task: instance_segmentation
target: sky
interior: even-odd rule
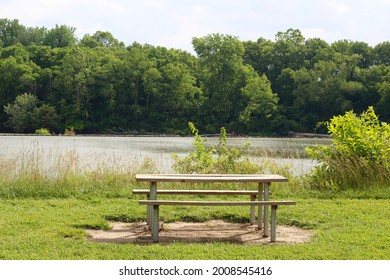
[[[330,43],[340,40],[362,41],[367,43],[371,46],[390,40],[390,0],[234,0],[102,0],[0,0],[0,18],[18,19],[20,24],[29,27],[44,27],[51,29],[57,25],[65,25],[76,28],[76,36],[80,39],[86,34],[92,35],[97,31],[108,31],[117,39],[129,45],[135,42],[185,50],[193,53],[192,37],[201,37],[215,33],[225,34],[236,36],[243,41],[255,41],[260,37],[274,41],[277,33],[286,31],[291,28],[300,30],[306,39],[313,38],[320,38]]]

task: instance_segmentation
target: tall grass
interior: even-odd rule
[[[131,197],[131,190],[135,185],[135,173],[158,173],[162,171],[158,169],[160,158],[145,158],[136,154],[123,154],[119,156],[105,152],[86,155],[81,154],[74,148],[65,150],[54,146],[48,148],[36,142],[28,148],[22,149],[11,158],[0,156],[0,197],[7,198],[25,198],[29,197],[48,198],[99,196],[112,197]],[[220,147],[220,159],[216,161],[210,161],[216,165],[209,169],[236,173],[273,173],[280,174],[288,178],[291,189],[299,190],[303,186],[300,178],[294,175],[291,167],[279,164],[271,157],[264,157],[242,158],[239,150],[235,148],[229,149],[225,141]],[[189,166],[177,161],[174,166],[178,167],[182,171],[189,171],[184,169]],[[196,162],[197,167],[205,167]],[[177,186],[169,186],[174,188]]]
[[[322,164],[312,171],[311,182],[321,188],[338,190],[357,189],[367,189],[380,188],[389,189],[390,183],[390,125],[384,122],[380,122],[371,106],[367,111],[358,116],[352,112],[348,112],[342,116],[336,116],[326,123],[328,131],[332,138],[332,144],[328,146],[318,146],[314,148],[308,149],[310,156],[318,161]]]
[[[12,158],[0,157],[0,197],[58,197],[83,196],[87,194],[104,195],[113,197],[118,196],[130,196],[129,188],[134,182],[134,174],[141,172],[155,172],[155,165],[151,159],[139,159],[134,155],[126,161],[113,155],[101,154],[93,154],[83,158],[75,149],[60,151],[54,148],[46,149],[42,146],[35,143],[32,147],[21,151]]]
[[[339,155],[340,157],[328,159],[326,164],[317,167],[312,171],[311,181],[314,187],[337,190],[356,189],[354,190],[363,189],[383,188],[387,186],[390,191],[390,170],[387,165],[374,162],[365,158]]]

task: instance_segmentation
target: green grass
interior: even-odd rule
[[[132,222],[145,220],[146,208],[137,204],[140,197],[130,194],[133,188],[147,188],[148,184],[136,185],[134,178],[135,173],[145,173],[154,172],[152,163],[146,160],[142,166],[133,166],[119,169],[127,172],[121,172],[104,168],[91,172],[82,172],[76,164],[74,155],[61,159],[61,164],[43,169],[41,163],[44,159],[27,152],[20,164],[13,160],[0,159],[0,260],[109,260],[113,259],[150,260],[176,259],[181,260],[234,260],[238,259],[303,260],[324,260],[390,259],[390,186],[385,186],[339,191],[310,188],[304,178],[295,178],[288,169],[269,164],[269,172],[281,174],[289,178],[289,183],[272,184],[273,199],[295,200],[298,205],[281,207],[278,211],[278,224],[290,225],[314,231],[315,237],[308,243],[291,245],[286,244],[248,245],[212,242],[199,244],[185,244],[177,242],[166,245],[155,244],[149,245],[92,243],[87,240],[85,228],[108,229],[110,220]],[[161,207],[161,216],[164,221],[205,221],[213,219],[223,219],[233,222],[248,222],[249,210],[243,207],[172,207]],[[212,188],[244,188],[236,184],[230,186],[214,184]],[[194,186],[183,184],[170,184],[169,188],[191,188]],[[256,183],[244,187],[255,189]],[[206,185],[200,185],[196,188],[210,188]],[[218,199],[231,199],[226,196]]]
[[[309,243],[292,245],[281,244],[265,245],[249,245],[222,243],[182,244],[182,243],[143,245],[90,243],[83,228],[107,229],[109,220],[139,221],[145,219],[145,208],[138,205],[138,197],[118,198],[110,198],[95,196],[84,198],[20,198],[0,200],[0,259],[20,260],[25,259],[91,260],[132,259],[150,260],[155,259],[226,259],[268,259],[297,260],[306,259],[315,260],[388,259],[390,255],[390,204],[388,199],[356,199],[342,198],[324,199],[316,198],[312,199],[296,197],[297,206],[280,207],[278,211],[278,223],[313,230],[316,234]],[[184,220],[203,221],[211,219],[226,219],[232,221],[246,221],[249,212],[241,207],[214,207],[210,208],[188,207],[162,207],[161,216],[166,221]]]

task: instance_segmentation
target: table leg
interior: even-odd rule
[[[258,228],[260,231],[263,227],[263,207],[259,205],[258,208]],[[261,201],[263,200],[264,184],[262,183],[258,183],[258,200]]]
[[[264,206],[264,235],[265,237],[269,236],[269,208],[268,206]],[[269,197],[270,183],[264,183],[264,201],[269,201]]]
[[[153,206],[151,210],[151,229],[153,242],[158,242],[159,240],[158,234],[159,232],[159,207],[157,206]],[[151,182],[150,189],[150,199],[153,200],[157,200],[157,182]]]
[[[147,221],[148,229],[151,230],[152,228],[152,221],[151,223],[152,219],[153,207],[152,205],[147,205]],[[146,199],[149,200],[151,200],[150,195],[150,191],[149,194],[146,195]]]
[[[153,205],[153,217],[152,234],[152,239],[155,243],[159,242],[159,205]]]
[[[277,205],[272,205],[271,208],[271,242],[276,242],[276,215]]]
[[[250,223],[251,225],[255,224],[255,207],[256,206],[252,205],[250,207]],[[256,195],[251,195],[251,201],[255,201],[256,199]]]

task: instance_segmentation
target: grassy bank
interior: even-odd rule
[[[52,165],[42,164],[45,160],[38,153],[28,152],[14,160],[0,159],[0,259],[18,260],[23,259],[107,259],[264,259],[328,259],[332,260],[347,259],[390,259],[390,186],[374,186],[370,188],[336,191],[330,189],[322,190],[308,184],[304,177],[294,177],[288,167],[281,167],[274,163],[271,158],[262,162],[263,166],[268,172],[281,174],[289,178],[289,183],[272,185],[273,199],[291,199],[297,202],[296,206],[282,207],[278,210],[278,223],[314,231],[314,238],[308,243],[291,245],[278,243],[257,246],[217,242],[185,244],[178,242],[167,245],[146,245],[93,243],[88,241],[88,236],[84,229],[109,229],[109,221],[135,222],[144,220],[146,215],[145,207],[138,205],[138,196],[132,195],[131,189],[143,187],[148,188],[147,184],[139,186],[135,183],[134,175],[139,172],[155,172],[153,161],[146,160],[142,163],[124,167],[119,165],[117,169],[106,168],[103,161],[95,170],[86,172],[78,164],[77,155],[72,153],[57,159],[51,159]],[[161,216],[166,222],[175,221],[205,221],[215,219],[221,219],[233,222],[248,222],[248,210],[241,207],[217,207],[211,208],[189,207],[162,207]],[[169,188],[180,188],[192,186],[172,184]],[[240,189],[240,185],[232,185],[228,187]],[[255,184],[244,188],[256,188]],[[203,189],[209,186],[198,186]]]

